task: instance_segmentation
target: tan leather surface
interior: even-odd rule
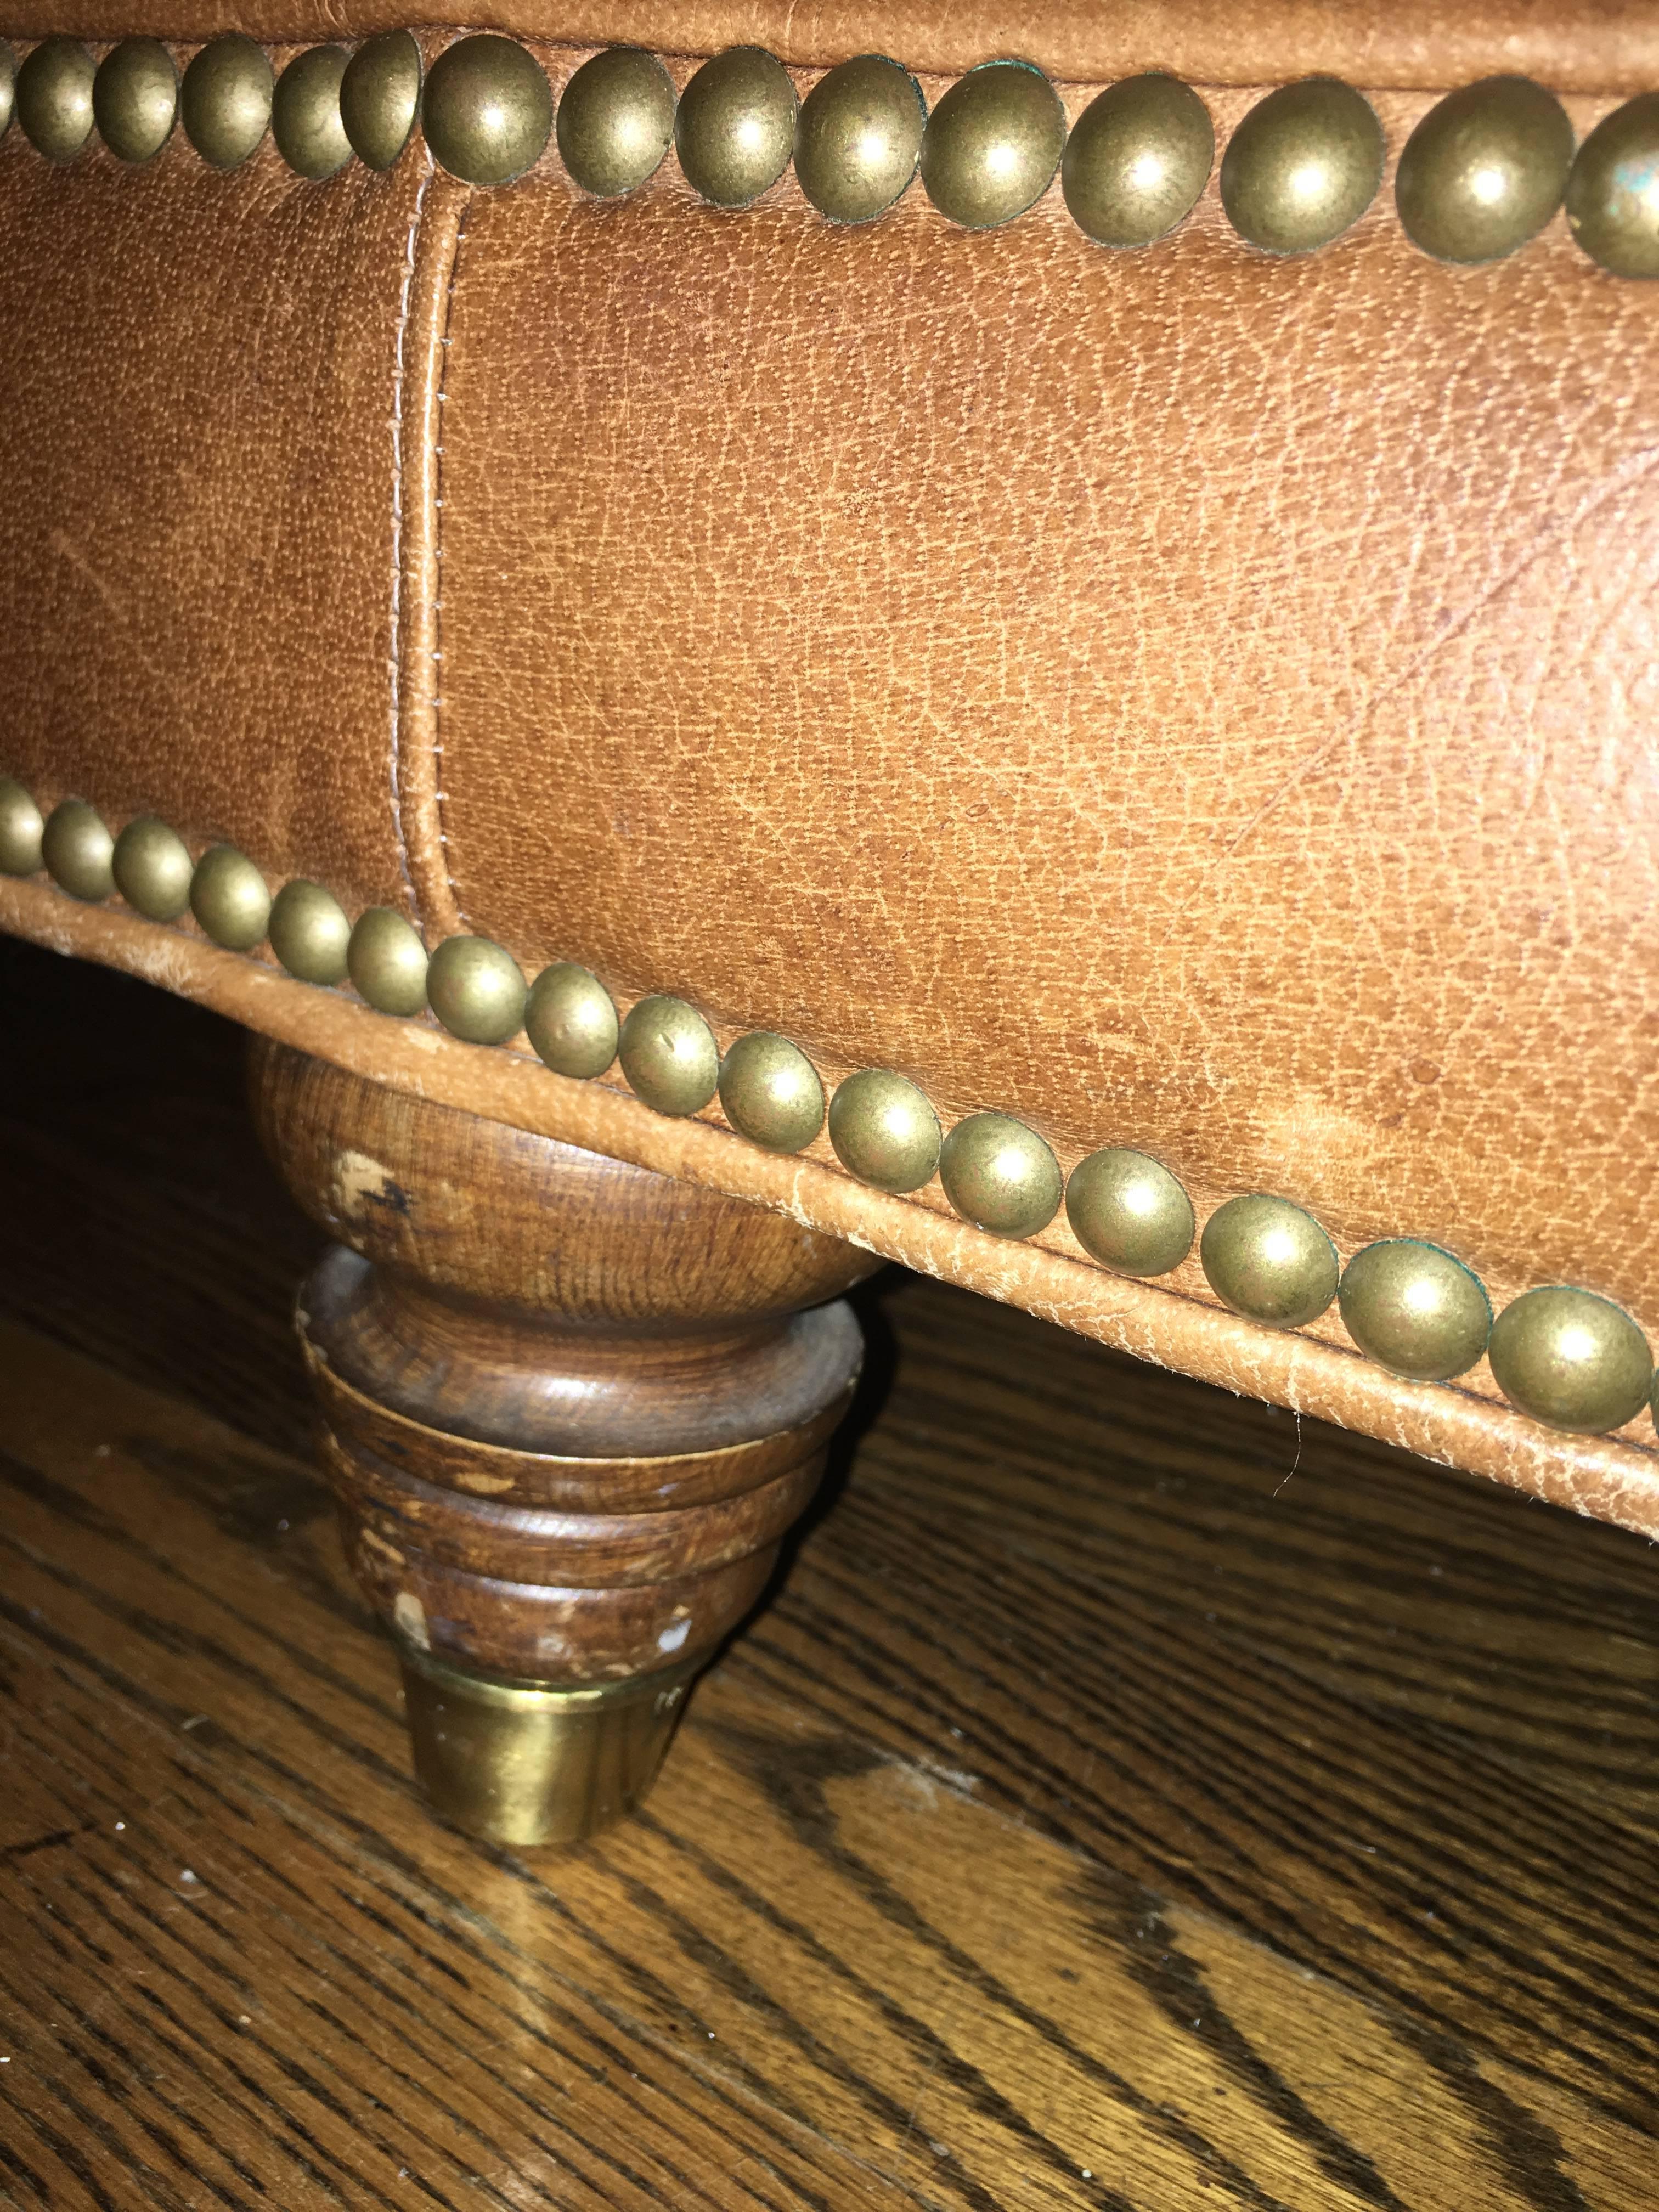
[[[1151,67],[1169,70],[1201,82],[1250,85],[1326,72],[1373,88],[1442,88],[1502,70],[1532,74],[1559,90],[1633,92],[1659,85],[1659,11],[1651,0],[481,0],[459,18],[447,0],[13,0],[3,35],[26,39],[60,31],[90,39],[115,39],[133,31],[193,41],[232,28],[264,40],[323,40],[403,26],[488,27],[580,46],[625,41],[681,54],[707,54],[738,42],[764,45],[789,63],[819,66],[867,50],[890,53],[914,69],[955,73],[999,55],[1019,55],[1063,77],[1103,81]]]
[[[412,224],[426,170],[412,159],[384,181],[356,167],[324,187],[300,183],[267,148],[245,171],[216,174],[179,140],[141,173],[96,150],[65,170],[46,164],[14,128],[0,148],[0,380],[4,477],[0,500],[0,756],[48,798],[81,791],[120,819],[154,809],[198,844],[224,836],[244,844],[276,873],[312,873],[357,902],[407,902],[407,872],[393,806],[397,574],[402,538],[396,386]]]
[[[46,884],[0,878],[0,929],[141,976],[258,1030],[398,1089],[745,1198],[940,1279],[959,1284],[1155,1363],[1504,1481],[1553,1503],[1659,1538],[1659,1452],[1633,1429],[1607,1439],[1559,1436],[1466,1387],[1403,1383],[1340,1345],[1261,1328],[1170,1290],[1120,1279],[1041,1243],[1006,1244],[925,1206],[862,1188],[823,1162],[771,1157],[705,1121],[667,1121],[605,1084],[565,1081],[520,1051],[469,1047],[428,1024],[380,1017],[343,994],[314,990],[189,933],[147,923],[118,907],[83,907]]]
[[[552,162],[509,192],[475,195],[411,157],[390,176],[300,185],[270,153],[221,179],[179,143],[139,176],[97,155],[54,172],[13,134],[0,153],[0,374],[7,479],[0,511],[0,772],[95,799],[114,824],[146,808],[364,903],[409,904],[432,939],[462,926],[501,937],[523,961],[582,957],[619,994],[683,991],[720,1030],[779,1027],[810,1048],[828,1080],[873,1060],[915,1073],[945,1116],[990,1104],[1027,1115],[1069,1164],[1098,1142],[1141,1142],[1179,1170],[1200,1206],[1260,1186],[1311,1205],[1347,1252],[1376,1235],[1428,1236],[1476,1265],[1498,1302],[1540,1280],[1581,1281],[1626,1303],[1659,1343],[1659,1254],[1645,1231],[1655,1190],[1654,835],[1655,291],[1591,270],[1561,228],[1492,270],[1440,269],[1404,242],[1386,196],[1352,237],[1302,264],[1269,263],[1237,243],[1211,197],[1177,240],[1143,255],[1097,252],[1050,200],[1004,233],[954,231],[915,192],[882,225],[848,234],[820,224],[788,182],[740,217],[695,204],[673,169],[627,206],[577,203]],[[192,939],[5,888],[23,927],[157,974],[312,1050],[404,1081],[435,1051],[471,1104],[792,1209],[804,1187],[840,1233],[1182,1366],[1624,1518],[1653,1463],[1645,1425],[1604,1446],[1563,1443],[1498,1407],[1484,1366],[1457,1391],[1413,1391],[1358,1362],[1334,1317],[1289,1340],[1220,1315],[1192,1261],[1164,1289],[1125,1285],[1083,1264],[1063,1225],[1016,1249],[963,1230],[937,1190],[893,1201],[849,1183],[827,1151],[780,1166],[714,1127],[674,1128],[618,1097],[284,985]],[[1424,100],[1377,95],[1396,150]],[[1222,134],[1253,94],[1211,93]]]
[[[947,1115],[992,1105],[1029,1117],[1067,1161],[1101,1142],[1145,1144],[1200,1189],[1272,1189],[1312,1206],[1346,1247],[1394,1233],[1442,1242],[1498,1282],[1581,1281],[1659,1321],[1659,1245],[1650,1236],[1659,1103],[1653,588],[1659,560],[1658,292],[1599,276],[1562,227],[1497,268],[1453,271],[1411,248],[1385,199],[1352,237],[1303,263],[1274,263],[1239,246],[1212,203],[1168,246],[1116,256],[1091,248],[1057,204],[990,235],[951,229],[915,194],[883,224],[848,234],[809,219],[788,187],[742,218],[695,207],[672,180],[623,206],[594,207],[545,176],[467,205],[453,279],[444,404],[442,817],[459,916],[526,957],[580,957],[623,992],[679,991],[731,1024],[784,1030],[832,1069],[877,1060],[914,1073]],[[1381,101],[1396,148],[1421,102]]]

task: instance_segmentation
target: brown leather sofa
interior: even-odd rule
[[[155,0],[141,40],[111,0],[14,0],[0,88],[0,927],[204,1001],[251,1029],[260,1125],[298,1194],[341,1242],[301,1302],[354,1565],[403,1650],[422,1771],[461,1818],[519,1840],[580,1832],[646,1784],[686,1680],[754,1601],[852,1385],[858,1339],[838,1292],[894,1258],[1166,1364],[1659,1534],[1650,1344],[1659,1340],[1655,580],[1659,565],[1659,9],[1631,4],[1100,6],[494,0],[459,32],[377,0]]]

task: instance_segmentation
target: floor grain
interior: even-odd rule
[[[259,1158],[241,1118],[237,1039],[215,1020],[123,981],[0,945],[0,1017],[13,1051],[0,1108],[0,2203],[31,2207],[795,2208],[1256,2208],[1645,2212],[1659,2200],[1656,1562],[1641,1540],[1163,1374],[937,1285],[890,1274],[868,1292],[872,1370],[849,1443],[770,1607],[704,1681],[646,1815],[592,1846],[549,1860],[479,1849],[428,1819],[408,1781],[395,1669],[342,1567],[286,1310],[315,1242]]]

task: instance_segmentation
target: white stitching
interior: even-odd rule
[[[399,868],[409,893],[410,908],[418,917],[420,903],[413,884],[404,822],[401,774],[403,697],[402,669],[402,633],[404,511],[404,406],[406,380],[405,351],[418,245],[428,193],[436,171],[428,155],[417,192],[407,240],[395,342],[391,427],[393,458],[392,528],[393,542],[390,631],[391,677],[390,758],[391,794]]]
[[[458,919],[471,925],[460,904],[450,859],[450,843],[443,817],[447,793],[438,787],[445,781],[441,721],[444,702],[441,693],[444,584],[442,568],[446,421],[441,416],[437,418],[434,485],[434,558],[436,592],[433,604],[432,746],[434,756],[434,795],[446,882]],[[453,312],[460,259],[471,202],[470,194],[458,215],[447,289],[436,402],[441,409],[445,404],[453,343]]]

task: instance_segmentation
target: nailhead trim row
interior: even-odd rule
[[[556,962],[528,983],[507,950],[476,934],[450,936],[428,953],[413,926],[391,908],[369,908],[353,923],[324,887],[295,878],[272,896],[261,871],[235,847],[214,844],[191,862],[180,838],[155,817],[137,817],[116,839],[87,802],[65,799],[46,818],[20,781],[0,775],[0,872],[25,878],[46,870],[70,896],[97,904],[120,892],[138,914],[165,923],[190,909],[211,942],[246,953],[266,941],[295,978],[327,989],[349,983],[376,1010],[408,1019],[428,1012],[459,1039],[498,1047],[523,1033],[549,1066],[575,1079],[595,1079],[616,1064],[643,1103],[671,1117],[696,1115],[719,1096],[735,1133],[765,1151],[798,1154],[828,1125],[830,1144],[848,1174],[876,1188],[913,1193],[938,1176],[955,1212],[981,1229],[1020,1242],[1044,1231],[1063,1206],[1080,1245],[1109,1271],[1146,1278],[1169,1273],[1189,1255],[1197,1224],[1189,1198],[1168,1167],[1136,1150],[1107,1146],[1084,1158],[1066,1179],[1039,1133],[1000,1112],[970,1114],[945,1133],[926,1094],[905,1076],[878,1067],[854,1072],[828,1097],[809,1057],[790,1041],[758,1031],[739,1036],[723,1056],[704,1017],[681,998],[659,994],[638,1000],[623,1022],[600,981],[577,963]],[[1332,1240],[1304,1208],[1267,1194],[1227,1200],[1204,1223],[1199,1258],[1212,1290],[1230,1310],[1271,1327],[1303,1328],[1336,1303],[1360,1351],[1405,1380],[1448,1381],[1489,1355],[1495,1378],[1517,1411],[1570,1433],[1605,1433],[1659,1406],[1651,1350],[1636,1322],[1608,1299],[1569,1285],[1524,1291],[1495,1318],[1479,1278],[1452,1254],[1410,1237],[1373,1243],[1341,1267]]]
[[[307,49],[276,80],[263,49],[231,33],[200,49],[179,85],[168,50],[155,39],[124,40],[96,69],[86,46],[62,36],[43,41],[18,64],[0,42],[0,136],[13,114],[50,160],[72,161],[99,130],[123,160],[151,159],[180,118],[202,157],[221,169],[240,166],[271,128],[291,169],[312,179],[334,174],[353,155],[389,167],[418,127],[440,165],[482,186],[511,183],[539,161],[551,137],[574,182],[603,198],[636,190],[676,142],[684,174],[712,204],[746,207],[793,162],[804,193],[830,221],[861,223],[884,215],[915,179],[945,216],[966,228],[994,228],[1027,211],[1060,174],[1064,201],[1084,234],[1109,247],[1145,246],[1168,234],[1190,214],[1214,163],[1213,127],[1200,100],[1181,81],[1154,72],[1108,87],[1068,132],[1057,95],[1042,71],[1018,59],[988,60],[955,82],[930,113],[910,73],[883,55],[862,55],[825,73],[801,103],[787,71],[762,48],[734,47],[707,62],[678,96],[658,58],[629,46],[607,48],[574,73],[556,107],[543,67],[526,46],[493,33],[459,35],[437,56],[423,82],[412,35],[385,33],[351,52],[338,44]],[[1404,231],[1425,254],[1459,264],[1500,259],[1535,235],[1565,200],[1571,234],[1590,258],[1616,276],[1659,276],[1659,93],[1637,96],[1605,118],[1575,151],[1571,125],[1554,95],[1521,76],[1493,76],[1449,93],[1410,133],[1399,165],[1395,201]],[[1308,78],[1271,92],[1240,121],[1221,157],[1220,199],[1237,234],[1267,252],[1291,257],[1329,244],[1369,208],[1382,182],[1385,147],[1381,123],[1362,94],[1334,78]]]

